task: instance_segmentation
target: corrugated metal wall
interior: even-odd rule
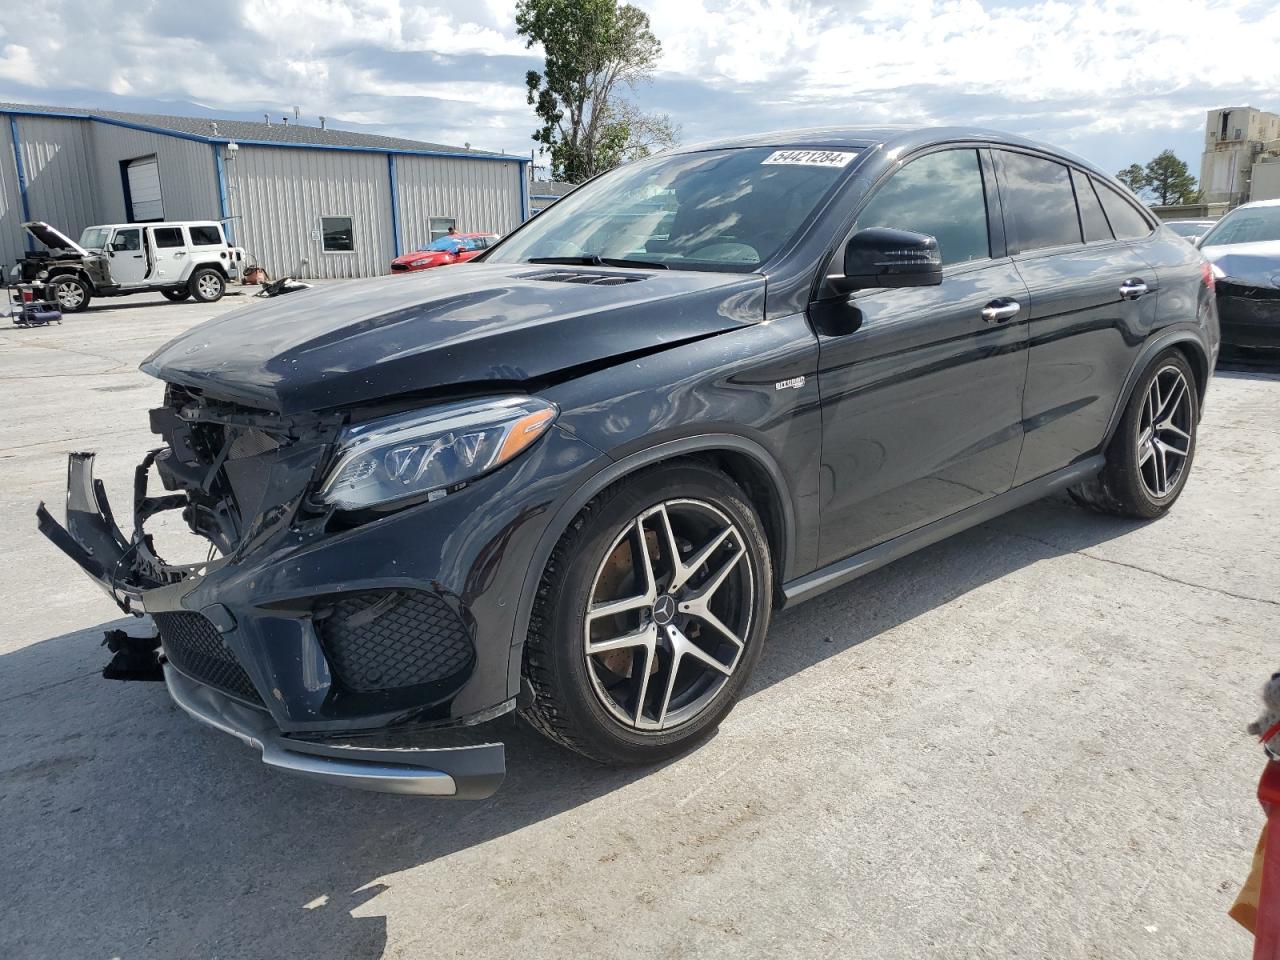
[[[0,114],[0,265],[6,273],[23,254],[25,249],[24,232],[21,227],[23,215],[8,114]]]
[[[505,234],[520,224],[522,218],[521,203],[521,163],[496,161],[410,156],[396,157],[402,251],[408,252],[429,242],[428,221],[429,217],[454,217],[460,232],[490,232]]]
[[[94,122],[89,136],[95,160],[96,188],[95,220],[99,223],[127,222],[120,162],[153,154],[157,156],[162,191],[164,220],[218,220],[220,212],[214,157],[210,144]]]
[[[28,188],[28,203],[32,219],[46,221],[75,240],[85,227],[98,222],[95,207],[96,188],[88,122],[81,120],[21,116],[17,121]]]
[[[300,275],[317,278],[340,278],[387,274],[394,255],[390,212],[391,196],[386,154],[343,151],[254,147],[242,146],[225,166],[229,192],[229,210],[236,233],[236,241],[274,277],[293,273],[304,256],[309,262]],[[323,252],[320,236],[321,217],[352,217],[353,252]]]

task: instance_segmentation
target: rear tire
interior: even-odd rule
[[[171,302],[180,302],[188,299],[191,295],[190,289],[185,288],[169,288],[161,291],[162,295]]]
[[[83,312],[89,305],[91,298],[91,293],[87,282],[80,278],[69,274],[64,274],[53,277],[48,281],[47,288],[52,299],[57,302],[61,311],[65,313]]]
[[[1141,377],[1129,399],[1124,414],[1106,450],[1106,464],[1100,475],[1068,490],[1076,503],[1101,512],[1138,519],[1154,519],[1166,514],[1179,497],[1187,481],[1194,457],[1199,416],[1199,401],[1194,374],[1183,352],[1172,348],[1156,358]]]
[[[216,302],[221,299],[225,291],[225,279],[219,271],[211,268],[200,268],[193,273],[188,284],[188,291],[197,301],[208,303]]]
[[[593,760],[612,765],[650,764],[678,754],[711,734],[733,706],[760,655],[770,619],[773,580],[770,555],[760,521],[739,488],[724,475],[698,463],[656,467],[606,488],[577,515],[553,552],[539,585],[524,649],[523,673],[533,690],[532,702],[520,710],[524,718],[548,738]],[[618,613],[600,613],[606,603]]]

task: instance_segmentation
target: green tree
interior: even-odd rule
[[[1145,170],[1140,164],[1134,163],[1116,174],[1117,179],[1136,194],[1140,195],[1147,186],[1147,180]]]
[[[517,32],[526,39],[526,46],[542,45],[545,57],[544,70],[527,72],[528,103],[533,106],[542,124],[532,138],[550,151],[553,177],[577,184],[622,162],[640,157],[677,142],[678,132],[667,115],[642,113],[620,93],[650,78],[661,52],[661,44],[651,31],[648,15],[633,5],[612,0],[519,0],[516,9]]]
[[[1161,205],[1190,203],[1196,192],[1197,179],[1189,174],[1188,165],[1176,157],[1172,149],[1166,149],[1146,164],[1144,171],[1147,188]]]

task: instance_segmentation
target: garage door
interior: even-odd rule
[[[135,222],[164,220],[163,208],[157,158],[153,155],[129,161],[126,171],[131,205],[131,220]]]

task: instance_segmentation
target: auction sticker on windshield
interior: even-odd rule
[[[842,168],[857,156],[856,152],[813,150],[783,150],[774,152],[762,161],[762,165],[777,165],[781,164],[818,166]]]

